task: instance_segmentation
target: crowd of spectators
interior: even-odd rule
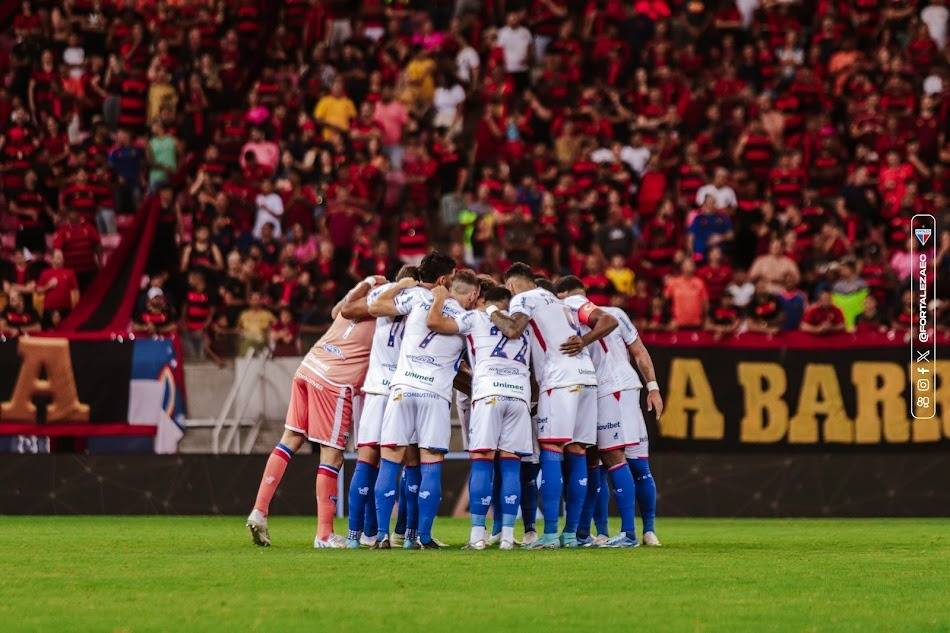
[[[593,301],[625,307],[642,330],[706,330],[723,337],[742,331],[869,332],[910,328],[911,215],[932,214],[946,228],[950,106],[950,57],[945,0],[428,0],[285,0],[267,46],[255,50],[264,6],[250,0],[76,2],[24,4],[15,21],[0,104],[5,217],[15,220],[17,258],[4,278],[10,297],[5,315],[48,286],[24,273],[23,248],[37,261],[59,248],[81,291],[99,264],[97,243],[151,191],[158,197],[161,217],[133,327],[142,332],[181,331],[189,356],[216,357],[270,345],[277,353],[297,354],[302,334],[313,336],[327,326],[330,307],[355,281],[369,274],[390,275],[436,246],[477,271],[499,276],[511,261],[526,261],[542,275],[578,274]],[[943,307],[950,277],[950,230],[935,233],[939,298],[931,307],[943,327],[950,315]],[[262,66],[254,81],[238,90],[250,57]],[[187,163],[182,183],[172,177]]]

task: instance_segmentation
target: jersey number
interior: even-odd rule
[[[389,331],[388,346],[394,348],[397,337],[399,337],[401,333],[401,326],[404,327],[403,322],[404,316],[398,316],[393,318],[393,322]]]
[[[568,308],[564,307],[565,316],[569,326],[575,332],[577,336],[581,336],[580,328],[575,319],[572,311]]]
[[[427,335],[424,338],[419,344],[419,348],[426,348],[428,345],[436,335],[437,333],[431,330],[429,330]]]
[[[529,343],[526,331],[521,337],[522,346],[512,359],[515,361],[526,365],[527,363],[525,356]],[[503,358],[507,359],[508,357],[504,349],[510,339],[502,335],[492,352],[491,357]],[[492,336],[500,334],[499,330],[496,326],[492,326],[490,333]]]

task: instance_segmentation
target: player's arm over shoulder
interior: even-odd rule
[[[586,346],[601,339],[609,334],[618,327],[618,320],[606,310],[599,307],[588,301],[578,308],[578,318],[580,322],[590,328],[590,331],[585,334],[581,337],[584,341]]]
[[[409,277],[398,282],[380,286],[378,294],[369,296],[367,307],[369,314],[375,317],[394,317],[408,314],[419,298],[419,291],[414,289],[416,282]]]
[[[508,314],[498,309],[489,316],[491,321],[503,335],[510,339],[519,338],[527,328],[534,311],[534,299],[529,293],[520,293],[511,300]]]

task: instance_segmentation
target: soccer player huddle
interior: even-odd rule
[[[504,285],[468,270],[457,270],[455,260],[433,251],[416,267],[404,266],[393,282],[370,276],[358,284],[333,308],[333,324],[303,359],[294,377],[284,433],[268,460],[247,526],[256,545],[271,545],[267,522],[269,504],[294,453],[308,440],[320,446],[320,464],[316,476],[317,524],[314,548],[437,549],[444,546],[432,534],[441,499],[442,464],[451,440],[451,408],[454,399],[471,463],[468,492],[472,527],[467,549],[482,550],[495,543],[506,551],[515,548],[514,528],[520,510],[524,529],[520,546],[531,549],[587,547],[631,548],[640,545],[634,520],[638,505],[643,523],[642,543],[659,546],[655,530],[656,487],[648,463],[648,437],[639,399],[643,384],[633,362],[646,381],[646,406],[660,416],[663,406],[651,358],[628,315],[618,308],[596,306],[586,299],[582,281],[569,275],[556,283],[536,277],[529,266],[516,262],[504,275]],[[333,533],[339,474],[346,445],[355,425],[358,459],[348,492],[349,527],[347,537]],[[611,492],[621,517],[621,532],[609,538],[607,512]],[[544,531],[539,536],[533,524],[540,505]],[[485,524],[490,511],[493,517],[491,535]],[[398,502],[395,531],[391,518]]]

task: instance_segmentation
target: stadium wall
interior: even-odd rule
[[[659,492],[659,516],[750,517],[847,517],[950,516],[950,453],[926,452],[897,455],[884,453],[734,454],[660,453],[650,459]],[[252,504],[267,456],[259,455],[154,455],[120,456],[54,454],[50,455],[5,455],[0,460],[3,485],[0,489],[0,514],[205,514],[244,515]],[[315,455],[298,454],[290,465],[271,509],[274,514],[312,515],[314,511],[313,480],[318,463]],[[450,460],[445,470],[441,514],[452,514],[467,482],[467,460]],[[346,479],[352,474],[352,461],[345,466]]]

